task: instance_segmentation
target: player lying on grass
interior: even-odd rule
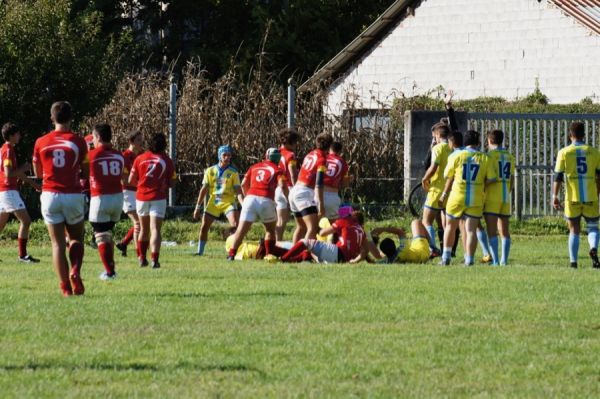
[[[600,268],[600,263],[598,259],[598,251],[599,233],[598,224],[600,215],[598,205],[598,194],[600,190],[600,152],[595,148],[585,144],[585,125],[580,122],[573,122],[569,129],[569,137],[571,144],[558,152],[555,169],[555,180],[552,191],[553,207],[558,210],[564,207],[558,196],[562,185],[566,181],[564,208],[564,214],[567,220],[569,231],[568,247],[571,267],[577,268],[578,255],[581,227],[581,217],[585,219],[588,230],[588,240],[590,248],[589,254],[594,268]]]
[[[411,229],[412,237],[407,246],[407,235],[403,228],[389,227],[382,227],[373,229],[370,233],[369,239],[367,240],[368,252],[376,261],[382,261],[385,263],[426,263],[430,258],[429,239],[427,231],[420,220],[413,220],[411,223]],[[381,234],[389,234],[396,235],[399,240],[397,245],[392,238],[388,237],[381,239]],[[359,259],[371,261],[368,257]]]
[[[195,210],[193,216],[195,220],[199,219],[202,213],[202,220],[200,229],[198,246],[196,255],[203,255],[205,246],[207,242],[209,229],[213,222],[222,215],[226,217],[231,227],[231,233],[235,232],[237,228],[239,219],[239,208],[238,203],[242,204],[243,200],[243,196],[240,185],[240,178],[239,173],[236,168],[231,165],[233,150],[229,145],[223,145],[218,148],[218,164],[211,166],[204,171],[202,187],[199,193]]]
[[[84,198],[79,180],[81,171],[84,177],[88,175],[88,165],[87,146],[84,139],[71,131],[70,126],[73,115],[72,107],[68,102],[60,101],[53,104],[51,108],[51,119],[56,129],[37,139],[34,146],[33,157],[34,172],[37,178],[42,178],[41,211],[52,242],[52,251],[53,265],[60,282],[60,288],[63,296],[83,295],[85,290],[81,274],[84,252],[83,242],[84,230]],[[69,258],[71,265],[70,271],[65,253],[66,247],[65,230],[69,237]]]
[[[17,161],[15,147],[19,142],[21,138],[21,133],[19,128],[15,125],[11,123],[5,123],[2,128],[2,136],[5,141],[0,151],[0,232],[3,230],[12,213],[19,221],[19,227],[17,239],[18,247],[18,260],[22,262],[31,263],[36,263],[40,261],[27,253],[27,245],[31,220],[25,205],[18,191],[18,184],[19,180],[31,185],[35,190],[40,191],[41,187],[26,176],[26,174],[31,168],[30,163],[25,163],[21,166],[17,166]]]
[[[301,239],[287,252],[281,257],[281,261],[286,262],[295,262],[310,261],[314,260],[320,263],[344,263],[346,262],[355,263],[361,260],[363,252],[366,254],[366,234],[363,228],[364,217],[361,211],[353,211],[350,206],[340,208],[339,218],[332,224],[330,228],[322,229],[318,234],[323,237],[333,234],[337,239],[335,243],[331,243],[312,239]]]
[[[266,250],[265,255],[273,255],[279,257],[286,251],[276,246],[276,235],[277,213],[274,199],[276,186],[287,196],[288,192],[285,174],[278,166],[281,156],[280,151],[276,148],[269,148],[266,153],[265,160],[251,166],[246,173],[241,185],[244,196],[240,221],[230,248],[228,252],[228,260],[234,260],[239,246],[255,221],[262,221],[265,231],[264,243]]]
[[[123,206],[123,198],[122,185],[126,177],[124,170],[125,161],[121,152],[112,148],[112,128],[106,124],[99,124],[94,127],[93,134],[94,149],[89,152],[90,172],[90,201],[89,220],[94,230],[99,255],[105,271],[100,275],[100,279],[105,281],[115,279],[117,275],[115,270],[113,232],[114,226],[120,219]]]

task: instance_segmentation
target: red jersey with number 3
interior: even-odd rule
[[[288,187],[292,187],[292,181],[290,169],[291,166],[295,166],[297,164],[297,160],[294,152],[287,150],[283,144],[280,148],[281,157],[280,161],[279,166],[284,173],[287,180]]]
[[[133,151],[129,149],[128,149],[122,152],[122,154],[125,162],[125,174],[129,174],[133,166],[133,164],[138,155]],[[123,186],[123,190],[136,191],[138,187],[126,184],[124,185]]]
[[[87,146],[85,140],[80,136],[71,132],[53,131],[36,140],[33,155],[33,164],[41,166],[42,172],[42,191],[48,192],[65,193],[82,193],[82,188],[79,180],[81,165],[87,162]]]
[[[327,170],[325,174],[324,181],[324,185],[330,187],[334,188],[339,189],[344,178],[347,174],[349,169],[347,164],[345,160],[337,154],[329,153],[326,158],[327,166]]]
[[[324,175],[326,171],[326,156],[324,152],[320,150],[312,150],[304,159],[302,165],[299,172],[298,178],[298,182],[302,183],[308,187],[314,187],[316,183],[317,173],[321,171]]]
[[[104,146],[100,146],[89,152],[90,172],[90,191],[92,197],[103,195],[121,193],[122,176],[124,172],[124,166],[125,162],[123,156],[119,151]]]
[[[163,200],[167,198],[168,190],[170,181],[176,178],[174,165],[172,160],[164,153],[157,154],[148,151],[136,157],[130,174],[137,176],[138,183],[137,186],[136,199],[140,201],[152,201]]]
[[[245,177],[250,179],[250,188],[247,193],[247,195],[252,195],[274,199],[275,191],[276,188],[280,179],[285,179],[284,172],[274,163],[270,161],[264,161],[253,165],[249,168]]]
[[[332,225],[339,237],[336,245],[343,255],[345,260],[349,261],[357,257],[361,252],[363,243],[366,238],[366,234],[362,226],[349,218],[342,218],[333,223]]]
[[[14,170],[16,167],[16,154],[13,146],[8,143],[4,143],[0,151],[0,191],[17,190],[17,178],[8,178],[6,174],[6,168],[9,167]]]

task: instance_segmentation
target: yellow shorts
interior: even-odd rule
[[[442,193],[440,190],[431,188],[428,192],[424,206],[426,208],[432,209],[435,210],[441,210],[444,209],[440,207],[439,201],[441,197]]]
[[[477,206],[467,207],[464,202],[454,201],[448,201],[448,204],[446,206],[446,215],[453,219],[457,219],[466,216],[473,218],[481,218],[483,214],[483,206]]]
[[[403,263],[424,263],[428,261],[430,256],[430,251],[429,244],[428,240],[422,237],[418,237],[412,239],[408,245],[398,254],[397,261]]]
[[[598,201],[582,203],[578,202],[573,202],[565,201],[564,213],[566,218],[570,219],[574,219],[579,218],[582,216],[587,219],[594,219],[600,217],[599,205]]]
[[[222,215],[226,215],[231,212],[238,210],[237,204],[230,202],[221,202],[217,203],[217,202],[213,200],[208,200],[204,212],[216,218],[220,217]]]
[[[499,201],[486,201],[484,205],[483,214],[490,214],[495,216],[510,217],[511,215],[511,208],[510,203],[506,203]]]

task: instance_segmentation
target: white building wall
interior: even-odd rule
[[[406,17],[390,33],[351,68],[331,88],[328,113],[341,114],[348,92],[357,93],[358,108],[378,108],[378,102],[388,104],[403,93],[407,96],[426,93],[440,86],[454,90],[458,99],[468,99],[484,96],[497,96],[512,99],[525,96],[534,91],[537,81],[542,92],[547,95],[552,103],[567,103],[578,102],[584,98],[600,95],[600,37],[544,0],[430,0],[423,0],[413,16]]]

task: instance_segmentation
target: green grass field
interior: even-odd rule
[[[599,397],[600,393],[600,271],[591,269],[586,255],[578,271],[567,268],[566,236],[518,237],[514,239],[512,266],[505,268],[478,266],[468,269],[457,264],[448,268],[430,265],[280,265],[255,261],[228,263],[221,243],[211,242],[206,258],[191,257],[188,245],[163,250],[161,270],[139,269],[133,257],[118,258],[119,280],[106,283],[97,278],[102,269],[96,252],[87,246],[83,275],[87,291],[84,297],[61,298],[51,266],[48,247],[31,247],[31,253],[42,258],[43,264],[29,265],[16,263],[16,248],[0,247],[0,397],[454,397]],[[582,240],[581,254],[587,253],[586,241]]]

